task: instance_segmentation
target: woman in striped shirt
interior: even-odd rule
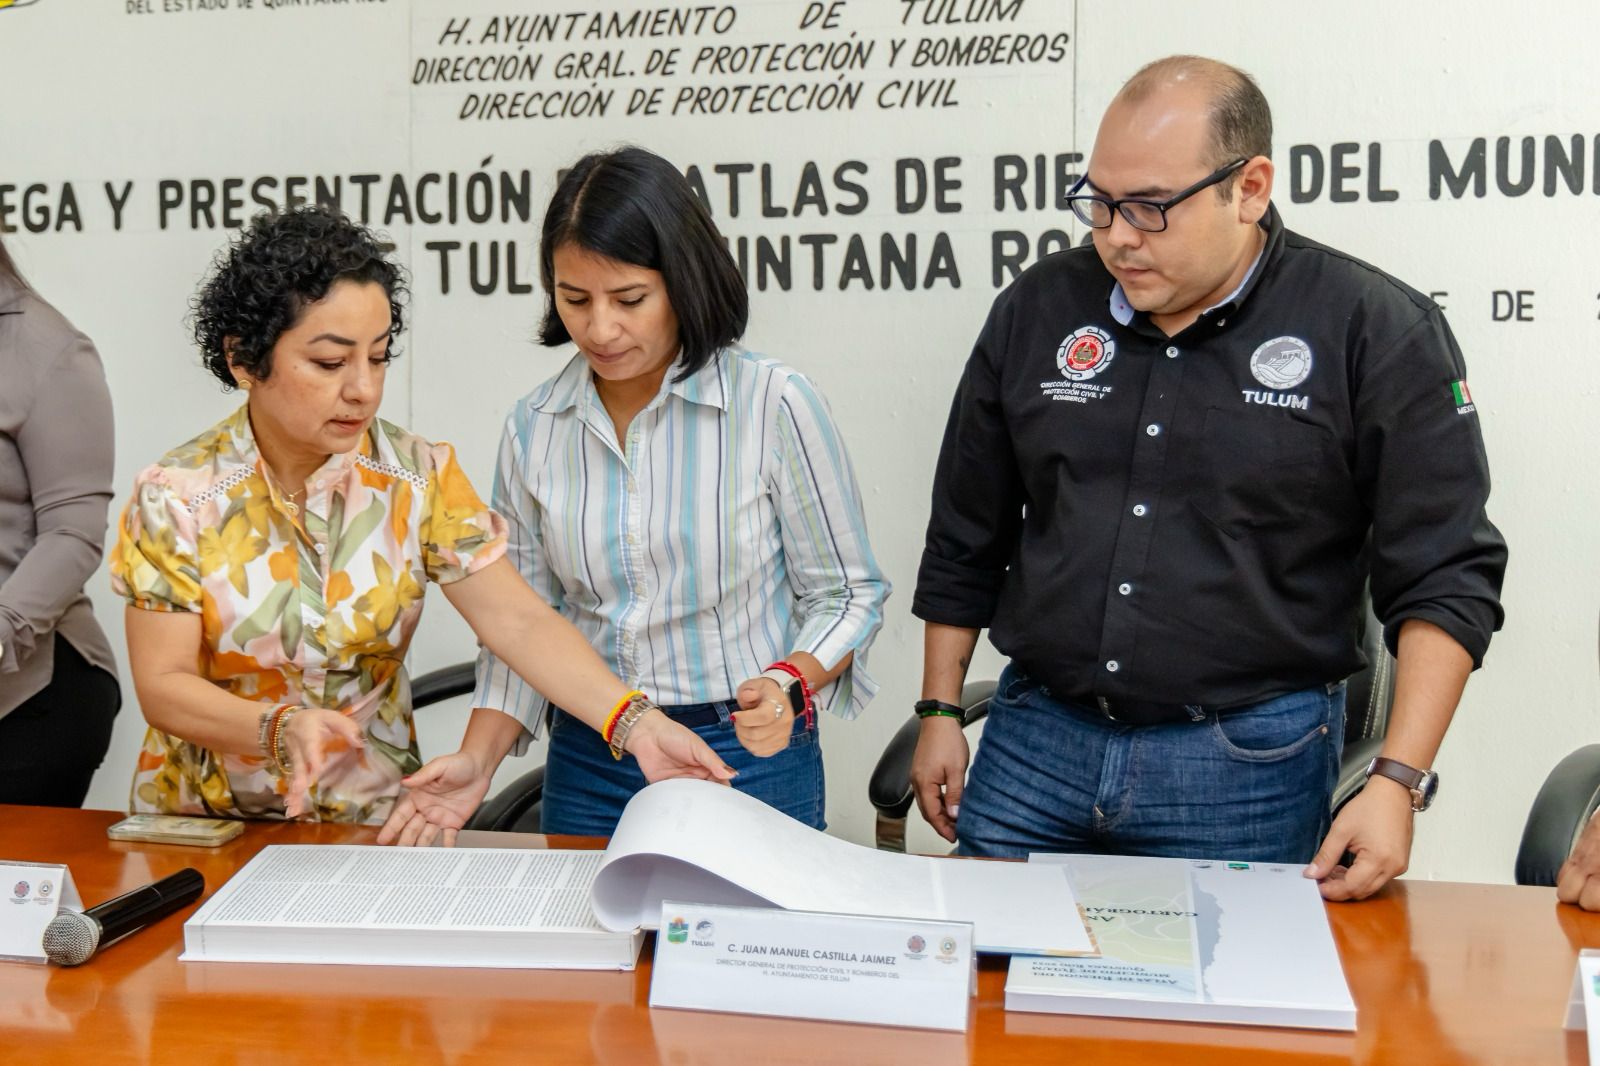
[[[576,343],[578,352],[560,373],[517,402],[506,421],[492,504],[510,523],[509,555],[527,580],[585,634],[624,681],[655,694],[670,717],[697,731],[738,773],[732,784],[818,829],[825,825],[818,710],[854,718],[876,690],[862,662],[890,589],[869,547],[861,500],[841,437],[818,390],[797,371],[737,347],[749,312],[745,285],[708,212],[672,164],[638,147],[585,156],[561,179],[543,223],[540,264],[547,303],[540,339],[548,346]],[[633,765],[612,760],[602,735],[548,702],[487,650],[480,654],[475,707],[515,718],[519,748],[549,719],[551,732],[543,810],[545,832],[609,835],[629,797],[646,783]],[[475,807],[488,781],[439,784],[440,799],[459,788],[461,808]]]

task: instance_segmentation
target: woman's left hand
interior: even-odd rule
[[[390,844],[428,846],[442,833],[445,846],[453,846],[458,831],[479,807],[490,786],[491,774],[468,752],[459,751],[430,760],[414,774],[402,779],[403,790],[377,838],[379,845]]]
[[[789,700],[781,687],[769,677],[758,677],[743,681],[736,692],[736,699],[741,709],[732,715],[737,737],[743,747],[755,756],[766,758],[784,750],[788,745],[795,715]]]

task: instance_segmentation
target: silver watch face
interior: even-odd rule
[[[1431,771],[1425,771],[1416,788],[1412,790],[1414,799],[1413,808],[1417,811],[1424,811],[1428,809],[1436,797],[1438,788],[1438,773]]]

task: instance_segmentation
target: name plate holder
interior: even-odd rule
[[[657,1007],[967,1032],[977,974],[972,922],[888,918],[664,901],[657,933],[649,1004]]]
[[[0,960],[46,963],[42,941],[45,928],[63,907],[69,910],[82,911],[82,903],[68,868],[64,865],[0,860]]]

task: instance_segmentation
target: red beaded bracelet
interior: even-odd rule
[[[612,741],[614,732],[624,712],[636,698],[644,698],[645,694],[639,690],[633,690],[624,695],[607,717],[601,729],[602,736],[609,746]]]

